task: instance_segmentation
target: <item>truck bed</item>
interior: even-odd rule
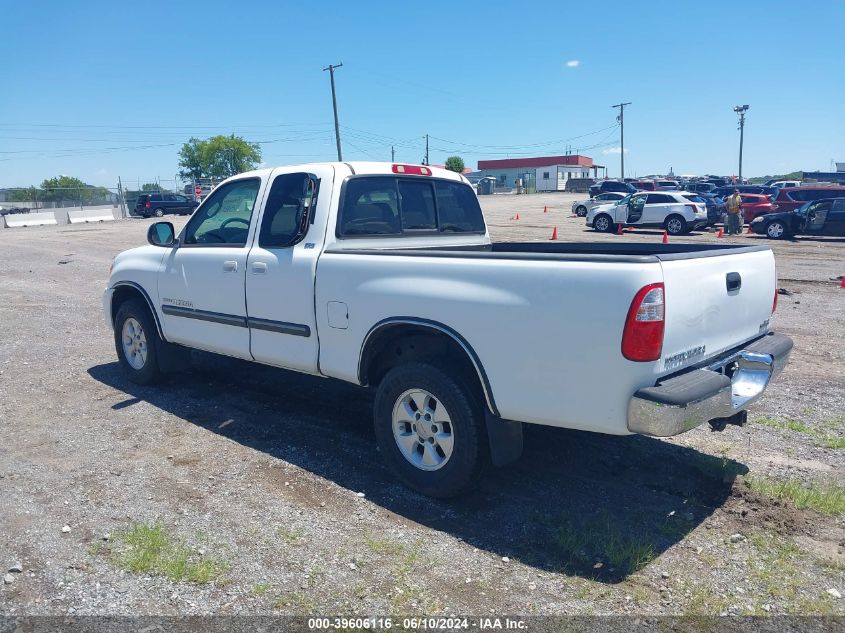
[[[330,249],[327,253],[445,257],[492,258],[503,259],[649,263],[720,256],[771,250],[767,245],[750,246],[699,244],[665,244],[654,245],[637,243],[579,242],[500,242],[487,245],[452,247],[380,248],[359,248],[349,247]]]

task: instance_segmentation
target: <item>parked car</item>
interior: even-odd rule
[[[758,194],[751,194],[741,193],[740,196],[742,202],[741,211],[744,222],[750,222],[758,216],[773,212],[776,208],[772,202],[770,196]]]
[[[618,225],[644,227],[663,228],[672,235],[679,235],[706,226],[708,222],[705,202],[695,194],[687,192],[670,192],[641,192],[627,196],[612,206],[598,206],[589,211],[586,217],[586,224],[600,232],[614,232]]]
[[[841,196],[845,196],[845,187],[841,186],[826,186],[822,187],[810,186],[803,186],[799,187],[788,187],[779,189],[777,196],[773,200],[777,211],[782,212],[795,210],[807,202]]]
[[[775,212],[756,218],[750,225],[753,232],[774,239],[782,239],[792,237],[798,234],[815,235],[845,236],[845,197],[823,199],[806,203],[797,209],[786,212]]]
[[[711,193],[712,193],[722,198],[725,198],[737,190],[741,193],[769,195],[775,197],[780,190],[776,187],[761,185],[732,185],[728,186],[715,188]]]
[[[657,188],[661,190],[679,190],[679,182],[672,180],[657,180],[655,183]]]
[[[696,193],[696,195],[704,201],[706,207],[708,222],[707,226],[712,226],[723,221],[723,216],[726,211],[724,200],[716,195],[709,193]]]
[[[713,193],[716,188],[714,184],[707,182],[688,182],[685,186],[685,190],[692,192],[701,194],[704,193]]]
[[[141,194],[137,200],[134,209],[136,215],[140,215],[144,217],[161,217],[167,214],[190,215],[199,204],[183,195],[166,193],[153,193],[151,194]]]
[[[634,193],[637,189],[629,183],[612,180],[603,180],[592,185],[589,189],[590,197],[594,197],[600,193],[611,192],[620,192],[625,194]]]
[[[803,186],[802,185],[801,181],[793,180],[783,180],[779,181],[775,181],[771,182],[771,186],[779,188],[787,188]]]
[[[792,346],[790,337],[770,331],[777,289],[774,256],[770,249],[704,244],[508,242],[492,243],[476,196],[464,176],[437,167],[366,162],[335,162],[250,171],[225,180],[206,198],[177,236],[172,223],[159,220],[148,228],[148,245],[123,252],[115,257],[102,303],[121,368],[129,380],[144,385],[189,362],[191,347],[373,388],[375,446],[365,452],[368,460],[383,459],[400,481],[430,497],[450,497],[464,492],[482,477],[486,464],[501,465],[520,456],[524,422],[609,434],[671,436],[707,422],[716,430],[746,422],[747,410],[785,366]],[[137,441],[155,444],[160,439],[148,434]],[[339,415],[359,415],[357,404]]]
[[[654,181],[650,180],[636,180],[629,183],[633,186],[638,190],[643,191],[656,191],[656,185]]]
[[[616,192],[606,192],[598,195],[590,199],[573,202],[572,207],[573,213],[579,217],[586,217],[589,210],[597,206],[608,204],[618,201],[625,197],[625,194]]]

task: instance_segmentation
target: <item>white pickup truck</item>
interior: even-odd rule
[[[517,458],[522,450],[522,422],[619,435],[671,436],[708,421],[714,429],[745,422],[745,411],[786,364],[793,341],[769,330],[777,295],[774,257],[768,246],[595,243],[491,243],[477,198],[465,177],[430,166],[339,162],[267,169],[240,174],[222,183],[202,202],[178,236],[168,221],[149,226],[148,245],[121,253],[114,260],[103,303],[120,362],[132,381],[149,384],[162,372],[184,367],[193,348],[375,388],[374,425],[381,456],[402,481],[429,496],[450,497],[469,489],[487,464],[501,465]]]

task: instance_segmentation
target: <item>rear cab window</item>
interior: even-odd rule
[[[479,203],[471,187],[462,182],[432,178],[381,176],[353,176],[348,179],[344,185],[336,234],[340,237],[399,236],[423,233],[430,234],[455,233],[485,233],[485,225]]]

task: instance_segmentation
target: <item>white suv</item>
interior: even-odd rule
[[[601,232],[613,232],[619,224],[630,226],[663,228],[673,235],[683,234],[696,229],[705,227],[708,223],[705,200],[696,194],[683,191],[662,191],[660,192],[640,192],[625,197],[617,203],[598,206],[591,209],[586,216],[586,224]]]

